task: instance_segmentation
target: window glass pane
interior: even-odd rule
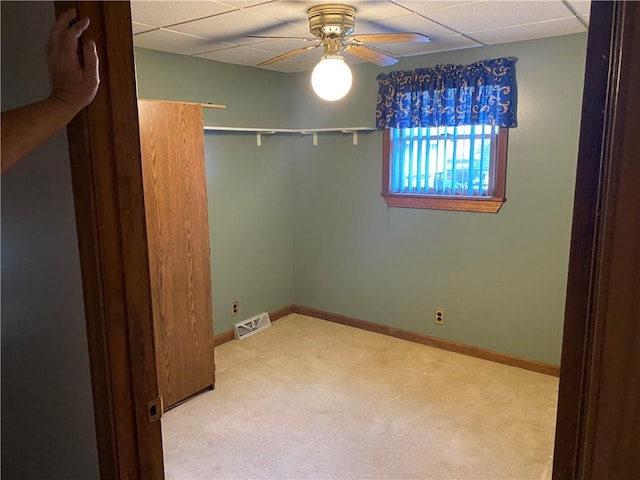
[[[426,195],[440,195],[489,197],[493,195],[491,177],[494,168],[496,140],[500,128],[487,125],[467,125],[455,127],[446,127],[391,129],[391,142],[392,158],[390,175],[392,192]]]

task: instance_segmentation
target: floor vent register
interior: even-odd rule
[[[262,330],[271,326],[271,322],[268,313],[265,312],[248,319],[234,324],[234,334],[236,339],[244,339]]]

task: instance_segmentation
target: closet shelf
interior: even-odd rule
[[[376,131],[375,127],[348,127],[326,128],[299,129],[267,128],[241,127],[212,126],[205,126],[204,131],[230,131],[255,133],[257,146],[261,146],[261,139],[262,135],[266,135],[280,133],[297,133],[303,135],[312,135],[312,145],[317,147],[317,133],[340,132],[352,135],[352,141],[353,145],[358,145],[358,132]]]
[[[204,108],[221,109],[227,109],[226,105],[209,103],[194,102],[174,101],[170,100],[148,99],[138,99],[141,101],[153,102],[168,103],[177,103],[193,105],[199,105]]]

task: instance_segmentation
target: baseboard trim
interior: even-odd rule
[[[341,324],[399,338],[437,348],[520,368],[552,376],[559,377],[560,371],[559,366],[506,354],[430,336],[423,334],[337,314],[299,305],[294,305],[285,308],[292,308],[291,313],[306,315]]]
[[[269,312],[270,320],[274,322],[292,313],[302,314],[332,322],[394,337],[433,347],[495,362],[553,376],[559,377],[560,371],[559,366],[493,351],[452,341],[402,329],[329,312],[309,307],[294,304]],[[219,346],[234,339],[234,331],[232,329],[214,336],[214,346]]]
[[[271,321],[273,322],[293,313],[294,313],[295,305],[289,305],[268,313]]]
[[[289,305],[268,313],[272,323],[290,314],[294,313],[294,305]],[[216,347],[235,339],[234,331],[235,330],[231,329],[214,336],[214,347]]]
[[[235,337],[233,329],[231,330],[225,331],[219,334],[214,336],[214,347],[216,347],[223,344],[228,342],[234,339]]]

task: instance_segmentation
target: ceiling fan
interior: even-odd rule
[[[395,64],[398,60],[366,44],[371,42],[375,43],[430,42],[429,37],[418,33],[390,33],[368,34],[354,34],[356,8],[347,5],[337,4],[327,4],[312,7],[307,12],[310,32],[317,38],[291,37],[248,36],[255,38],[296,38],[317,43],[293,50],[260,63],[258,66],[267,66],[320,46],[324,49],[323,57],[339,56],[341,49],[353,55],[380,66],[387,66]]]

